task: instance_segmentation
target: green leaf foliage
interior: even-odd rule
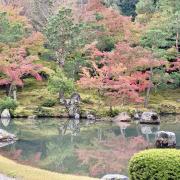
[[[71,93],[75,89],[74,84],[74,83],[73,79],[67,78],[64,73],[61,69],[57,69],[55,74],[52,74],[49,79],[48,84],[48,89],[53,92],[57,92],[56,93],[60,92],[60,91],[65,93],[67,94]]]
[[[10,98],[11,97],[5,97],[7,98],[0,99],[0,113],[5,109],[15,110],[17,106],[17,102]]]
[[[141,152],[137,154],[130,160],[129,167],[129,171],[130,179],[133,180],[179,180],[180,178],[180,152],[179,150],[171,149],[154,149],[150,150],[146,150]]]
[[[85,27],[85,24],[81,23],[76,23],[73,17],[71,9],[70,9],[63,8],[58,11],[58,13],[50,17],[50,18],[44,31],[45,36],[46,36],[49,47],[55,51],[56,53],[56,58],[58,62],[64,64],[64,62],[69,54],[70,54],[76,50],[84,44],[84,41],[82,37],[82,31]]]
[[[22,24],[18,22],[11,22],[9,21],[8,16],[6,12],[0,12],[0,42],[3,43],[17,42],[18,41],[25,35],[25,30]]]
[[[42,102],[41,106],[46,107],[51,107],[55,106],[56,102],[56,100],[52,99],[46,99]]]

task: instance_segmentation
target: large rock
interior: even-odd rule
[[[105,176],[100,179],[102,180],[126,180],[130,179],[126,176],[118,174],[107,174],[109,175],[105,175]]]
[[[141,118],[142,113],[137,111],[133,114],[133,119],[136,120],[140,120]]]
[[[157,113],[153,112],[144,112],[144,114],[143,112],[140,120],[140,123],[145,124],[159,124],[160,123],[160,119]]]
[[[123,112],[121,113],[117,116],[115,117],[113,121],[118,122],[130,122],[131,121],[131,117],[129,116],[127,112]]]
[[[158,148],[175,148],[176,146],[176,137],[175,133],[166,131],[160,131],[156,133],[155,142],[155,146]]]
[[[87,113],[87,119],[90,120],[94,120],[95,122],[96,118],[93,114],[89,113]]]
[[[80,117],[80,109],[79,107],[81,99],[80,95],[77,93],[73,93],[70,99],[66,99],[65,101],[65,105],[68,112],[68,114],[70,118],[79,119]]]
[[[0,142],[7,142],[14,141],[18,140],[16,136],[13,134],[9,133],[6,131],[2,129],[0,129]]]
[[[6,119],[11,118],[10,112],[9,109],[4,109],[2,113],[1,114],[1,118],[3,119],[5,119],[8,118]]]

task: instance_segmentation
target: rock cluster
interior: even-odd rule
[[[166,131],[159,131],[156,133],[155,142],[155,146],[158,148],[175,148],[176,146],[176,137],[175,133]]]
[[[9,133],[6,131],[2,129],[0,129],[0,142],[5,142],[16,141],[17,139],[17,137],[13,134]]]
[[[153,112],[143,112],[140,119],[140,123],[143,124],[159,124],[160,122],[160,118],[157,113]]]

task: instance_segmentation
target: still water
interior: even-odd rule
[[[160,130],[166,130],[175,132],[177,139],[177,146],[180,147],[180,116],[167,116],[161,117],[161,125],[141,125],[135,122],[130,124],[124,123],[114,123],[96,122],[96,123],[85,120],[82,122],[64,119],[42,119],[36,120],[18,119],[12,120],[9,122],[0,122],[0,128],[17,135],[19,139],[16,143],[0,148],[0,154],[21,163],[57,172],[81,175],[86,175],[96,177],[100,177],[108,173],[119,173],[127,175],[128,160],[132,157],[133,154],[142,150],[152,147],[154,142],[155,133]]]

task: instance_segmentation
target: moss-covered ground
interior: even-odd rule
[[[33,79],[25,79],[25,85],[23,89],[19,88],[18,91],[18,102],[19,104],[17,109],[13,113],[15,117],[21,117],[21,116],[25,117],[30,116],[35,114],[40,116],[61,117],[66,117],[67,115],[65,108],[59,104],[57,99],[59,94],[53,93],[48,91],[47,86],[47,81],[38,82]],[[156,92],[152,92],[148,109],[152,109],[160,113],[180,113],[180,101],[179,103],[180,95],[180,89],[169,89],[165,91],[161,90]],[[92,112],[96,114],[100,117],[106,117],[109,111],[109,107],[105,105],[104,100],[100,97],[98,95],[95,91],[83,90],[79,89],[78,92],[80,92],[82,99],[81,110],[82,108],[82,113],[88,111]],[[146,111],[147,109],[143,108],[143,104],[141,105],[128,104],[124,106],[117,106],[113,109],[115,109],[115,114],[123,111],[127,111],[131,113],[135,111],[135,110]],[[52,107],[42,107],[43,102],[48,99],[52,99],[58,102]],[[2,88],[0,91],[0,98],[2,98],[6,95]]]

